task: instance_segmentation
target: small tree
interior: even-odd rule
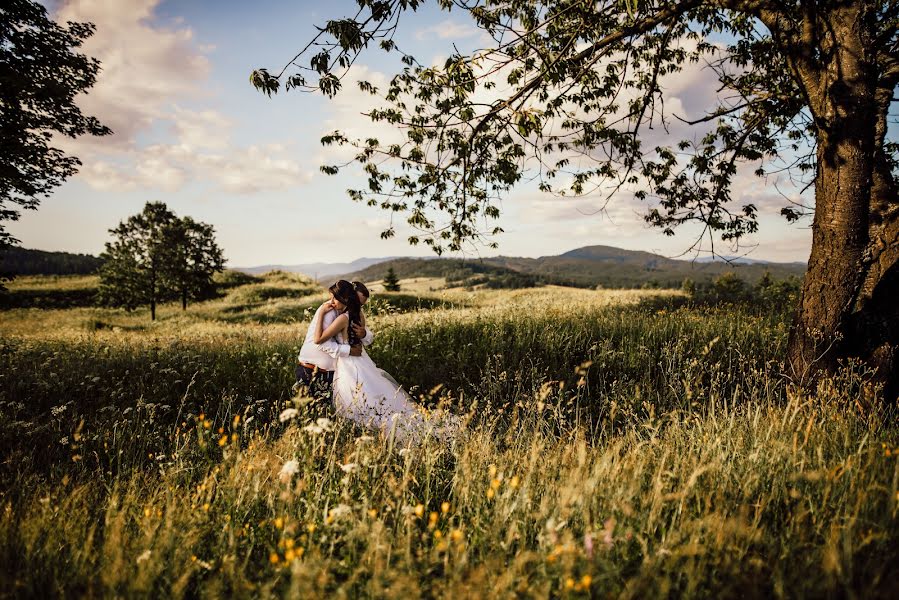
[[[172,296],[166,285],[172,278],[167,271],[176,262],[177,218],[162,202],[146,203],[142,212],[129,218],[110,231],[116,238],[113,242],[107,243],[105,251],[100,257],[105,261],[100,273],[100,283],[98,295],[103,303],[123,307],[127,310],[133,310],[142,305],[149,303],[151,312],[151,320],[155,320],[157,302]]]
[[[392,266],[391,266],[383,280],[384,290],[392,292],[400,291],[401,287],[397,276]]]
[[[155,320],[157,302],[178,297],[182,299],[182,307],[186,308],[188,298],[201,299],[209,297],[214,291],[213,274],[223,270],[224,258],[214,239],[214,230],[210,225],[197,222],[190,218],[180,219],[161,202],[146,204],[142,213],[131,217],[110,231],[117,239],[106,244],[106,251],[100,256],[104,261],[100,274],[99,295],[101,302],[131,310],[145,304],[150,304],[151,320]]]
[[[215,241],[214,230],[211,225],[195,221],[188,216],[177,222],[174,232],[177,256],[175,261],[167,272],[170,286],[176,291],[182,302],[182,310],[186,310],[188,299],[197,300],[204,300],[214,296],[216,288],[213,278],[215,273],[223,271],[225,262],[222,250]]]

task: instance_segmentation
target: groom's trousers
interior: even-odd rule
[[[296,376],[297,384],[306,385],[309,395],[316,399],[325,401],[331,404],[332,388],[334,372],[320,369],[312,365],[307,365],[299,362],[296,366]]]

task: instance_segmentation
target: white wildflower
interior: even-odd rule
[[[280,413],[279,417],[279,421],[283,423],[287,421],[296,417],[298,413],[297,409],[293,408],[287,408]]]
[[[147,548],[142,554],[138,556],[136,560],[136,564],[140,564],[144,562],[150,558],[151,554],[151,550]]]
[[[291,480],[292,476],[298,472],[299,465],[297,460],[290,460],[285,463],[282,467],[279,473],[279,480],[283,483],[287,483]]]
[[[311,423],[303,427],[303,431],[305,431],[314,434],[319,434],[331,430],[332,423],[329,419],[325,418],[319,418],[315,423]]]
[[[345,473],[351,473],[355,472],[357,468],[357,464],[355,463],[349,463],[345,464],[340,464],[339,466],[341,470]]]
[[[328,510],[328,516],[334,520],[338,520],[346,516],[351,514],[352,510],[351,507],[345,504],[340,504]]]

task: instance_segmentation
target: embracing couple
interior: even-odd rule
[[[366,320],[362,308],[371,294],[363,283],[340,280],[329,288],[330,299],[318,308],[310,325],[298,358],[297,373],[298,383],[307,386],[311,395],[318,398],[332,397],[335,411],[339,415],[365,427],[379,430],[403,443],[420,441],[429,435],[445,441],[458,430],[458,419],[451,416],[427,417],[400,385],[386,372],[378,368],[363,348],[373,342],[373,334],[366,326]]]

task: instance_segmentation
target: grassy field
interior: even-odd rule
[[[403,448],[334,418],[327,408],[292,395],[293,362],[312,312],[325,297],[310,281],[278,273],[256,279],[230,276],[219,299],[187,308],[165,304],[152,324],[147,311],[128,313],[78,303],[46,304],[93,285],[87,278],[15,281],[28,300],[11,300],[0,314],[0,595],[12,597],[488,597],[894,597],[899,591],[899,431],[894,407],[883,405],[860,371],[851,367],[809,396],[792,389],[781,374],[788,327],[785,314],[762,314],[750,307],[691,308],[674,292],[597,291],[552,287],[510,291],[437,290],[440,282],[420,281],[401,293],[376,293],[368,309],[376,336],[371,356],[430,407],[442,405],[464,415],[465,430],[453,444]]]

